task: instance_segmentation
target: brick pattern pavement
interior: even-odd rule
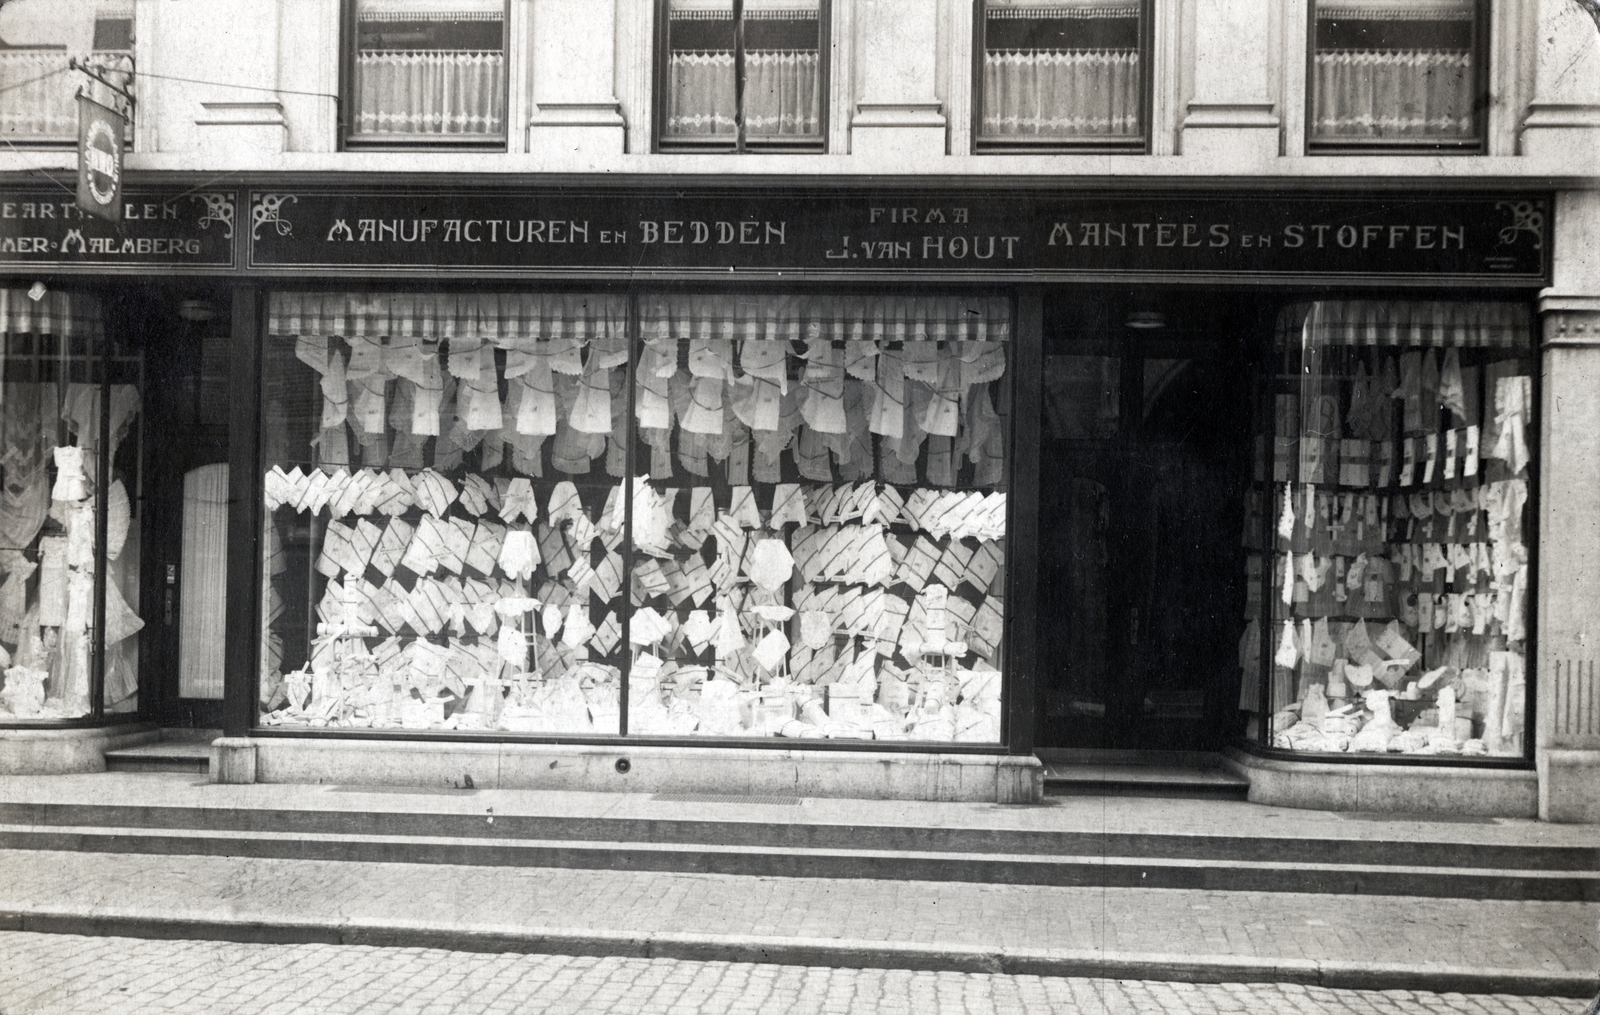
[[[1070,950],[1307,960],[1592,974],[1596,966],[1598,904],[1198,891],[1082,888],[605,871],[0,850],[0,909],[82,907],[100,914],[133,912],[173,917],[280,920],[361,919],[472,927],[830,939],[984,948]]]
[[[487,954],[327,945],[259,945],[2,932],[0,936],[0,1011],[5,1015],[285,1015],[304,1012],[322,1015],[499,1015],[503,1013],[689,1015],[979,1015],[1002,1012],[1029,1015],[1220,1015],[1227,1013],[1290,1013],[1304,1015],[1569,1015],[1583,1006],[1572,999],[1341,990],[1270,984],[1199,985],[1145,981],[823,968],[691,961]]]

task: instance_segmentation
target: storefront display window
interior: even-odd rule
[[[274,294],[271,300],[263,369],[264,499],[261,691],[264,724],[611,735],[626,731],[630,734],[998,742],[1003,643],[1011,313],[1006,299],[746,295]]]
[[[75,719],[106,712],[129,712],[137,709],[140,615],[139,523],[142,357],[111,344],[104,335],[99,302],[84,295],[43,291],[0,290],[0,376],[3,380],[3,404],[0,408],[0,648],[0,722]]]
[[[1528,309],[1514,303],[1331,301],[1291,307],[1278,318],[1277,378],[1271,392],[1272,437],[1258,442],[1261,482],[1247,525],[1254,616],[1240,646],[1246,679],[1241,706],[1254,711],[1262,688],[1251,676],[1266,672],[1273,747],[1320,752],[1522,756],[1526,746],[1526,662],[1532,565],[1530,483],[1535,457],[1533,364]]]
[[[649,479],[635,494],[632,642],[638,647],[630,677],[630,731],[644,733],[993,742],[998,740],[1005,552],[1009,310],[1004,300],[686,296],[641,300],[643,353],[635,383],[638,471]]]
[[[627,366],[626,302],[603,296],[276,293],[272,296],[262,370],[266,521],[263,535],[261,700],[264,724],[419,729],[494,729],[534,733],[619,733],[622,517],[616,511],[624,473]]]

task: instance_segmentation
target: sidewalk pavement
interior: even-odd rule
[[[1279,982],[1333,987],[1588,997],[1596,991],[1598,904],[1312,894],[1048,887],[950,882],[758,877],[731,875],[14,850],[0,852],[0,930],[264,942],[429,947],[457,950],[1206,982]],[[68,799],[125,805],[200,803],[208,807],[315,807],[361,813],[369,808],[489,814],[586,814],[756,821],[1121,831],[1211,831],[1215,834],[1380,839],[1408,835],[1463,843],[1596,845],[1596,829],[1510,821],[1401,821],[1208,801],[1072,798],[1041,807],[814,800],[795,805],[694,802],[612,794],[372,792],[313,786],[211,786],[186,777],[126,775],[0,781],[0,801]]]
[[[1582,1003],[1571,999],[1390,990],[1381,993],[1284,984],[1200,984],[996,974],[810,967],[674,960],[495,954],[315,944],[269,945],[0,932],[0,1004],[9,1015],[219,1015],[520,1015],[884,1015],[1465,1015],[1574,1015]]]

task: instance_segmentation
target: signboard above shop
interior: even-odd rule
[[[251,267],[368,271],[410,268],[463,274],[508,269],[572,276],[650,273],[866,276],[939,274],[981,277],[1144,275],[1356,276],[1540,281],[1546,273],[1548,201],[1543,197],[1500,195],[1419,199],[1413,196],[1106,196],[1065,192],[917,192],[778,194],[767,191],[579,192],[383,191],[284,191],[252,194]]]
[[[236,211],[235,192],[174,188],[158,191],[132,187],[122,196],[122,223],[89,219],[64,191],[0,192],[0,262],[76,270],[157,268],[207,270],[233,268],[236,244],[247,273],[280,276],[620,279],[647,277],[1038,280],[1326,280],[1352,283],[1532,286],[1544,283],[1550,268],[1550,195],[1502,193],[1418,197],[1405,194],[1122,194],[1052,190],[832,190],[798,193],[755,188],[702,190],[303,188],[250,191]]]
[[[105,192],[88,198],[99,203],[100,196],[118,202],[113,222],[99,216],[105,208],[91,215],[65,188],[22,191],[0,190],[0,265],[25,265],[31,267],[110,269],[226,269],[235,265],[234,212],[237,200],[233,192],[129,189],[113,196],[111,183],[102,180]]]

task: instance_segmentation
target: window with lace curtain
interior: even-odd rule
[[[661,149],[778,150],[822,150],[825,144],[827,76],[825,37],[829,11],[827,0],[661,0],[659,11],[658,145]]]
[[[505,144],[507,94],[505,0],[350,0],[344,122],[348,145],[474,145],[499,148]]]
[[[1481,149],[1484,110],[1487,104],[1486,47],[1486,3],[1481,0],[1313,0],[1308,91],[1309,146],[1315,150],[1402,147],[1475,151]]]
[[[975,134],[979,150],[1087,147],[1143,151],[1147,134],[1148,0],[978,0],[977,11]]]
[[[75,55],[105,68],[107,79],[127,88],[132,84],[134,8],[132,0],[91,0],[87,3],[63,3],[59,0],[11,0],[0,7],[0,135],[13,144],[75,145],[78,131],[78,109],[75,97],[80,87],[107,106],[115,104],[111,91],[69,67],[69,59]]]

